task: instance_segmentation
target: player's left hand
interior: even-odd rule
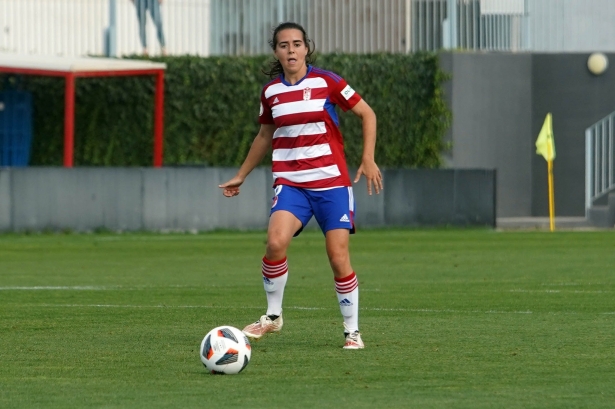
[[[378,195],[382,189],[383,191],[383,182],[382,175],[375,161],[371,160],[363,160],[357,172],[354,182],[355,184],[359,181],[362,174],[366,176],[368,195],[372,195],[372,186],[375,191]]]

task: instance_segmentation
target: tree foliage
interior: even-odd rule
[[[258,130],[259,96],[262,86],[270,80],[261,71],[271,57],[208,57],[181,56],[155,59],[168,64],[165,76],[164,159],[165,165],[239,166],[244,159]],[[441,154],[446,147],[443,137],[450,124],[450,114],[443,99],[442,84],[446,79],[439,67],[437,55],[429,53],[351,55],[345,54],[319,55],[315,65],[335,72],[340,75],[372,106],[378,117],[378,137],[376,160],[383,167],[414,167],[435,168],[441,165]],[[120,77],[116,78],[79,78],[76,83],[75,166],[150,166],[152,162],[153,141],[154,77]],[[31,165],[61,165],[63,160],[64,84],[62,78],[24,77],[20,87],[33,93],[34,128]],[[362,132],[360,122],[353,114],[340,112],[340,124],[345,141],[349,166],[358,166],[362,153]]]

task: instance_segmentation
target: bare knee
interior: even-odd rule
[[[327,253],[331,267],[336,278],[344,278],[352,273],[352,268],[350,263],[350,259],[348,243],[349,234],[348,230],[340,229],[328,231],[326,234],[326,243]]]
[[[328,250],[328,256],[330,265],[336,278],[342,278],[352,273],[352,268],[350,262],[350,257],[347,249],[337,249],[335,250]]]
[[[286,252],[294,234],[296,232],[301,228],[301,222],[292,213],[285,211],[276,211],[271,215],[269,225],[267,236],[266,257],[268,260],[277,261],[286,257]]]
[[[271,231],[268,237],[266,249],[266,256],[268,260],[275,261],[280,260],[286,257],[286,253],[289,243],[289,241],[282,236]]]

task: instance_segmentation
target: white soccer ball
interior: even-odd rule
[[[201,343],[200,350],[200,354],[201,360],[205,367],[213,374],[237,374],[243,370],[249,363],[251,355],[251,346],[246,336],[237,328],[230,326],[221,326],[213,329],[205,336]]]

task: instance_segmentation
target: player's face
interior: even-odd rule
[[[303,33],[297,29],[287,29],[280,31],[277,35],[277,45],[274,53],[276,57],[282,65],[285,75],[293,75],[300,74],[307,69],[305,59],[309,50],[303,39]]]

